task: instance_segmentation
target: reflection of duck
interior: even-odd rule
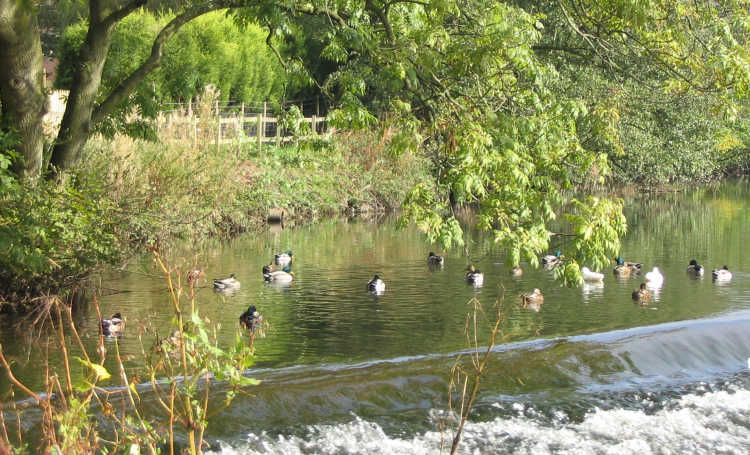
[[[714,280],[719,281],[727,281],[731,280],[733,275],[728,269],[729,268],[725,265],[720,269],[714,269],[712,272],[712,276]]]
[[[252,304],[239,318],[240,324],[243,327],[251,331],[252,332],[262,324],[263,318]]]
[[[547,255],[542,258],[542,263],[544,267],[548,268],[552,268],[562,263],[563,256],[561,251],[557,250],[554,255]]]
[[[632,299],[639,302],[644,303],[648,302],[651,298],[651,292],[646,288],[646,284],[642,283],[639,288],[633,291],[632,295]]]
[[[602,281],[604,278],[604,274],[592,271],[586,267],[582,267],[581,271],[582,275],[584,281]]]
[[[274,260],[276,264],[282,266],[287,265],[291,262],[292,258],[292,251],[290,250],[286,250],[285,252],[281,253],[275,255]]]
[[[376,292],[380,293],[385,291],[385,284],[383,280],[377,274],[367,283],[367,287],[369,291]]]
[[[617,256],[616,260],[616,265],[613,271],[616,274],[622,276],[629,276],[633,273],[641,273],[642,263],[625,262],[622,257]]]
[[[288,266],[284,266],[281,270],[268,272],[263,274],[265,281],[281,283],[288,283],[294,280],[294,274]]]
[[[434,254],[434,252],[430,252],[427,259],[430,264],[439,265],[443,265],[444,263],[444,257],[440,256]]]
[[[473,284],[476,286],[480,286],[483,284],[483,280],[484,274],[478,270],[472,265],[468,265],[467,268],[467,272],[465,276],[467,281],[468,282]]]
[[[101,319],[100,324],[101,330],[103,335],[108,336],[116,336],[122,333],[124,329],[124,321],[121,315],[121,313],[117,312],[109,319]]]
[[[688,274],[694,275],[697,276],[703,276],[704,274],[704,268],[701,264],[700,266],[695,259],[692,259],[689,263],[689,265],[686,270]]]
[[[528,293],[522,294],[520,296],[525,306],[530,305],[539,305],[544,303],[544,297],[539,288],[535,288],[532,292]]]
[[[515,266],[509,272],[511,276],[515,277],[519,277],[523,275],[523,269],[519,266]]]
[[[654,267],[652,271],[645,273],[645,277],[649,286],[659,287],[663,284],[664,278],[660,271],[659,271],[658,267]]]
[[[226,278],[218,279],[214,279],[213,284],[215,290],[221,290],[238,289],[240,286],[240,282],[236,278],[235,274],[231,274],[230,277]]]

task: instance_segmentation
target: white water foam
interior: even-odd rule
[[[750,449],[750,390],[740,390],[733,392],[720,391],[698,395],[687,395],[651,415],[642,411],[621,409],[607,410],[597,409],[587,415],[582,422],[571,424],[552,424],[522,415],[466,425],[460,453],[467,454],[513,453],[518,454],[635,454],[706,453],[747,454]],[[216,454],[228,455],[241,454],[435,454],[441,452],[441,435],[438,431],[419,434],[410,439],[387,436],[379,425],[356,417],[352,422],[336,425],[316,425],[309,428],[306,437],[280,436],[273,438],[265,434],[250,434],[244,444],[222,444]],[[450,439],[446,433],[442,453],[449,453]]]

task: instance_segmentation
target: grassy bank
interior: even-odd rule
[[[282,209],[287,219],[305,220],[354,209],[386,209],[398,207],[413,184],[428,177],[428,160],[409,154],[393,158],[382,151],[383,138],[374,134],[342,134],[326,139],[318,137],[286,147],[265,146],[260,152],[255,145],[218,147],[209,141],[195,147],[178,141],[151,143],[120,137],[110,141],[99,139],[90,142],[82,167],[55,182],[43,182],[34,187],[25,187],[14,181],[6,182],[0,197],[0,301],[5,312],[20,302],[32,302],[39,296],[62,293],[74,289],[99,267],[118,263],[149,245],[167,246],[172,240],[214,236],[226,237],[261,226],[272,209]]]

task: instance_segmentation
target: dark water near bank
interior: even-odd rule
[[[197,263],[211,278],[235,273],[243,286],[234,296],[216,295],[208,285],[197,292],[201,311],[225,328],[225,342],[231,343],[238,316],[252,303],[270,324],[265,337],[256,340],[257,362],[249,374],[264,381],[215,420],[208,433],[217,451],[230,453],[439,453],[442,423],[446,417],[448,374],[458,355],[466,350],[465,319],[475,297],[487,308],[498,303],[505,313],[502,341],[496,346],[475,413],[466,431],[464,453],[637,453],[662,452],[747,453],[750,447],[750,248],[750,184],[741,180],[710,189],[632,199],[626,209],[630,228],[621,248],[624,259],[659,267],[667,279],[649,306],[634,305],[629,295],[642,281],[637,277],[618,281],[607,269],[604,284],[563,289],[548,272],[527,267],[522,278],[510,278],[504,254],[485,233],[469,231],[468,257],[461,251],[443,252],[426,244],[417,229],[396,230],[394,218],[374,222],[333,220],[291,230],[243,236],[231,242],[189,245],[170,259],[184,270]],[[101,284],[113,294],[99,298],[105,316],[120,310],[127,318],[127,333],[118,341],[122,354],[136,359],[140,351],[139,331],[147,344],[154,336],[146,328],[169,334],[172,314],[164,280],[155,270],[148,254],[122,272],[108,275]],[[19,374],[33,384],[40,374],[41,338],[2,327],[0,342],[19,364]],[[264,284],[260,271],[274,253],[292,249],[296,279],[289,287]],[[97,333],[96,313],[85,309],[77,313],[85,342],[94,347]],[[537,287],[547,296],[539,313],[519,306],[517,295]],[[486,273],[484,287],[474,288],[462,279],[468,261]],[[365,284],[376,272],[388,283],[385,294],[377,296],[365,291]],[[735,273],[727,284],[713,283],[709,270],[725,264]],[[692,257],[709,268],[704,279],[691,279],[684,270]],[[429,268],[424,260],[431,249],[447,256],[444,268]],[[564,239],[551,248],[566,251]],[[0,390],[7,389],[7,379],[1,378]]]

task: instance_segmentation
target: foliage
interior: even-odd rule
[[[167,444],[170,453],[175,453],[175,436],[179,426],[187,438],[188,446],[185,452],[195,455],[203,452],[205,429],[211,417],[231,404],[234,397],[246,387],[256,385],[260,382],[243,374],[253,363],[252,337],[247,341],[237,326],[234,345],[227,347],[218,345],[217,327],[200,315],[195,301],[194,282],[185,290],[180,284],[181,271],[167,266],[155,252],[155,262],[164,275],[170,292],[174,315],[171,334],[162,333],[163,342],[158,337],[153,346],[144,347],[148,365],[148,375],[162,416],[154,415],[138,394],[135,377],[128,377],[116,339],[106,345],[101,334],[95,356],[88,353],[79,336],[71,308],[53,297],[47,311],[52,312],[53,329],[63,358],[62,371],[47,371],[46,383],[48,388],[45,395],[35,393],[14,377],[12,367],[4,355],[0,344],[0,361],[12,384],[30,397],[42,411],[41,433],[39,437],[43,449],[52,453],[74,453],[79,454],[140,452],[161,453],[161,448]],[[113,354],[119,373],[119,386],[103,388],[101,383],[113,376],[105,367],[106,354]],[[223,400],[217,405],[208,402],[213,380],[224,382]],[[82,380],[72,380],[70,361],[71,357],[84,366],[87,376]],[[0,448],[13,448],[4,419],[0,419]],[[22,428],[17,428],[18,446],[23,446]],[[71,356],[68,350],[78,349],[82,356]],[[112,433],[112,438],[100,436],[99,431]],[[95,415],[95,404],[101,407],[101,414]],[[21,413],[12,401],[14,413]],[[120,407],[123,412],[111,412]]]
[[[170,103],[192,101],[209,86],[217,87],[222,101],[247,102],[279,99],[285,77],[275,58],[265,44],[265,38],[259,28],[254,26],[242,29],[219,11],[205,15],[183,26],[174,38],[165,48],[161,66],[139,85],[128,100],[114,113],[106,118],[97,128],[110,137],[117,131],[136,137],[156,140],[153,131],[144,120],[153,118]],[[149,55],[154,38],[173,16],[167,15],[157,16],[148,12],[130,14],[115,27],[102,76],[100,101],[140,65]],[[67,28],[62,35],[59,46],[60,63],[56,86],[62,89],[70,88],[73,75],[79,64],[81,50],[88,28],[88,23],[83,21]]]
[[[0,194],[0,281],[0,293],[7,298],[11,296],[22,297],[69,287],[84,277],[98,264],[117,262],[121,254],[118,238],[113,234],[121,218],[113,204],[109,201],[101,184],[89,179],[72,177],[61,182],[40,182],[34,186],[27,184],[8,184]]]

